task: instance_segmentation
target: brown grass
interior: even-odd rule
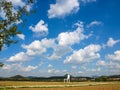
[[[81,84],[79,85],[92,84],[98,84],[95,82],[72,82],[68,83],[60,82],[38,82],[32,81],[34,82],[30,81],[0,81],[0,86],[20,86],[33,85],[76,85]],[[104,82],[99,82],[101,83],[97,83],[100,84],[104,84]],[[113,82],[108,82],[111,83]]]
[[[73,82],[69,83],[59,82],[34,82],[18,81],[0,81],[0,90],[14,90],[12,89],[17,90],[120,90],[120,82]]]
[[[91,86],[87,86],[75,87],[71,87],[57,88],[19,88],[14,90],[120,90],[120,85],[119,84],[117,85],[101,85]]]

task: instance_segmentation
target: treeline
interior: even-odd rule
[[[120,75],[113,75],[111,76],[101,76],[97,78],[95,78],[95,81],[120,81]]]
[[[63,82],[66,77],[66,75],[62,76],[58,76],[46,77],[36,77],[32,76],[26,77],[19,75],[15,75],[15,76],[4,78],[2,78],[1,76],[0,81],[34,81],[49,82]],[[82,76],[78,77],[71,76],[71,82],[75,82],[90,81],[98,81],[96,82],[105,81],[103,82],[108,81],[120,81],[120,75],[114,75],[110,76],[106,76],[94,77],[80,77]]]

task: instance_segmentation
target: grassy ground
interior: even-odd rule
[[[120,90],[120,82],[73,82],[69,83],[57,82],[34,82],[18,81],[0,81],[0,90],[14,90],[12,89],[17,90],[62,90],[60,89],[65,90]]]
[[[70,87],[56,88],[22,88],[22,90],[120,90],[120,85],[97,85],[95,86],[88,86],[74,87]],[[18,89],[14,89],[17,90],[21,90],[19,87]]]

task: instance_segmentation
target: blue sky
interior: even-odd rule
[[[27,8],[28,10],[35,9],[37,13],[34,13],[28,16],[24,16],[21,20],[21,23],[24,18],[28,20],[24,24],[24,25],[20,23],[18,29],[24,33],[15,37],[20,41],[16,45],[12,45],[9,47],[3,47],[3,49],[0,53],[0,61],[6,64],[0,70],[0,76],[10,76],[14,75],[19,74],[26,76],[46,76],[64,75],[68,72],[74,76],[84,76],[103,75],[107,75],[120,74],[120,16],[119,6],[120,0],[36,0],[35,5],[28,5]],[[22,7],[27,4],[22,0],[15,1],[13,0],[6,0],[13,2],[14,7]],[[0,11],[0,17],[3,18],[4,13]]]

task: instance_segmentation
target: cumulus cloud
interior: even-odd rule
[[[82,32],[84,32],[83,23],[84,22],[79,22],[74,25],[77,25],[76,31],[75,29],[73,32],[64,32],[59,34],[58,37],[58,41],[59,45],[65,46],[70,45],[74,45],[72,44],[78,43],[83,40],[88,38],[89,36],[90,35],[86,35]]]
[[[120,40],[114,40],[114,39],[110,37],[107,42],[106,44],[103,44],[103,48],[110,47],[112,47],[116,44],[120,42]]]
[[[98,61],[97,61],[96,65],[99,66],[106,66],[107,64],[104,60],[100,60]]]
[[[79,8],[79,1],[77,0],[56,0],[56,3],[54,4],[50,4],[50,9],[48,11],[48,17],[50,18],[63,17],[64,17],[69,14],[78,12]]]
[[[33,59],[31,58],[38,55],[40,55],[46,52],[47,48],[53,47],[54,45],[54,39],[47,39],[45,38],[40,41],[38,40],[33,41],[31,44],[27,45],[22,45],[22,48],[26,49],[26,52],[20,52],[10,57],[7,61],[12,62],[19,62],[17,61],[21,62],[19,61],[25,61]]]
[[[82,71],[78,71],[78,74],[83,74],[83,72]]]
[[[65,65],[67,63],[81,63],[90,62],[92,60],[100,58],[100,54],[98,52],[100,51],[101,47],[100,45],[96,45],[92,44],[90,45],[89,45],[83,49],[77,50],[79,51],[74,51],[72,55],[68,56],[64,61]]]
[[[55,74],[61,72],[59,70],[53,69],[48,69],[48,73]]]
[[[97,68],[95,69],[91,69],[88,71],[97,72],[101,71],[101,68]]]
[[[120,61],[120,50],[118,50],[113,53],[115,54],[109,54],[108,53],[107,58],[111,60]]]
[[[87,28],[91,28],[90,27],[102,25],[102,22],[100,21],[92,21],[91,23],[87,25]]]
[[[27,54],[30,56],[32,56],[40,54],[46,52],[46,48],[43,46],[39,40],[36,40],[31,43],[32,44],[26,45],[22,45],[23,48],[27,50]]]
[[[70,14],[77,13],[79,11],[81,2],[85,3],[96,2],[96,0],[56,0],[56,3],[54,4],[50,4],[50,9],[48,11],[48,17],[51,18],[61,18],[62,16],[62,18]]]
[[[120,40],[114,40],[113,38],[109,38],[108,43],[107,41],[107,45],[108,47],[112,47],[119,42],[120,42]]]
[[[27,66],[25,69],[24,67],[24,71],[29,72],[27,71],[31,71],[38,68],[36,67],[38,66],[32,66],[31,65]]]
[[[20,52],[15,55],[10,57],[7,61],[12,62],[13,62],[26,61],[30,59],[27,54],[23,52]]]
[[[20,39],[25,40],[25,35],[23,34],[17,34],[17,35]]]
[[[28,61],[26,60],[31,59],[35,57],[36,56],[41,55],[45,55],[46,57],[46,59],[54,60],[58,60],[63,58],[65,56],[73,52],[73,50],[71,46],[72,45],[77,44],[75,43],[80,43],[81,39],[82,40],[86,39],[91,36],[89,35],[85,35],[84,32],[84,27],[83,22],[78,22],[74,24],[76,29],[74,31],[70,32],[64,32],[59,34],[57,38],[51,39],[43,38],[45,39],[40,40],[36,40],[31,43],[27,45],[23,44],[22,47],[22,48],[26,50],[26,51],[18,53],[15,55],[10,57],[10,58],[7,60],[12,62],[19,61]],[[84,51],[85,47],[83,50],[81,49],[79,53],[79,51],[74,51],[75,54],[80,53],[85,52],[88,50]],[[93,52],[95,53],[90,54],[97,57],[96,55],[100,56],[98,55],[100,54]],[[24,35],[18,36],[22,39],[24,39]],[[50,49],[51,50],[50,53],[46,53],[49,52]],[[83,56],[84,58],[86,57],[84,56]],[[72,55],[71,57],[73,58]],[[78,59],[77,61],[79,61]],[[66,60],[65,62],[67,62]],[[81,51],[82,50],[82,52]]]
[[[70,68],[75,69],[77,68],[77,66],[73,66]]]
[[[48,57],[48,59],[53,60],[58,60],[62,58],[62,56],[72,51],[72,48],[68,46],[64,46],[56,45],[56,47],[53,47],[53,51],[52,55]]]
[[[23,48],[27,50],[26,54],[30,56],[39,55],[45,53],[47,48],[53,47],[54,45],[54,39],[45,39],[47,38],[40,40],[42,41],[36,40],[31,43],[32,44],[26,45],[22,45]]]
[[[23,44],[22,47],[22,48],[26,50],[26,51],[18,53],[15,55],[10,57],[8,61],[25,61],[29,58],[27,57],[31,58],[39,55],[44,55],[42,54],[46,55],[46,59],[54,60],[58,60],[62,58],[64,56],[72,52],[73,50],[71,46],[72,45],[77,44],[75,43],[80,43],[81,40],[87,39],[90,35],[86,35],[82,32],[84,32],[84,27],[83,22],[77,22],[76,24],[75,22],[76,29],[72,32],[64,32],[59,34],[57,38],[51,39],[43,38],[45,39],[40,40],[36,40],[27,45]],[[24,39],[24,35],[20,34],[22,35],[18,35],[19,38]],[[51,49],[50,53],[46,53],[48,52],[47,51],[49,52],[49,49]],[[35,26],[35,30],[37,30],[36,27],[38,26]],[[22,57],[20,58],[18,58],[18,57]],[[16,60],[16,56],[17,58]]]
[[[50,48],[54,48],[55,42],[55,40],[53,39],[47,39],[45,38],[40,41],[38,40],[33,41],[31,44],[27,45],[22,45],[22,49],[23,48],[27,51],[23,52],[20,52],[10,57],[7,61],[12,62],[17,62],[20,61],[18,62],[23,61],[31,60],[33,57],[44,54],[45,52],[46,54],[47,49]]]
[[[45,23],[43,20],[41,20],[34,26],[35,27],[31,26],[28,28],[30,29],[39,36],[46,36],[48,33],[48,25],[46,24]]]
[[[106,62],[102,60],[98,60],[100,61],[97,61],[96,65],[99,66],[101,66],[107,69],[120,69],[120,63],[112,62],[114,61]]]
[[[80,0],[85,3],[96,2],[98,0]]]
[[[107,68],[115,69],[119,69],[120,71],[120,63],[112,62],[111,62],[107,64],[108,67]]]
[[[54,66],[50,64],[49,63],[48,68],[52,68]]]
[[[17,71],[22,72],[20,71],[25,72],[31,71],[37,69],[38,66],[33,66],[29,65],[26,67],[23,66],[22,63],[17,63],[13,64],[6,64],[1,68],[4,70],[10,71],[14,71],[19,72]]]
[[[75,27],[76,29],[74,31],[70,32],[63,32],[58,35],[57,39],[58,45],[57,42],[55,46],[54,44],[53,51],[52,55],[48,57],[48,58],[52,60],[56,60],[60,59],[65,55],[72,52],[74,50],[71,48],[71,44],[72,45],[79,43],[81,43],[79,42],[85,39],[86,39],[92,35],[88,34],[90,35],[85,35],[84,32],[84,27],[83,22],[78,22],[73,25],[77,27]]]

